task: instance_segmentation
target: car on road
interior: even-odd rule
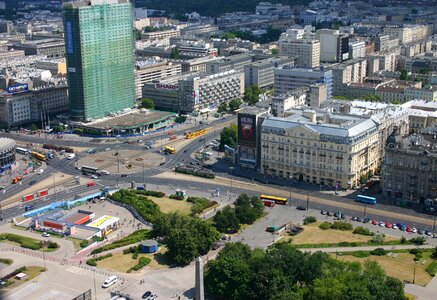
[[[110,148],[106,148],[105,151],[110,151],[111,149]]]
[[[33,209],[35,207],[32,205],[27,205],[29,206],[25,206],[25,211],[29,211]]]
[[[2,185],[1,187],[0,185],[0,190],[2,190],[6,189],[6,185]]]
[[[75,154],[69,154],[67,157],[68,160],[73,160],[75,158]]]
[[[322,210],[319,212],[323,215],[326,215],[327,213],[327,211],[323,210]]]
[[[151,293],[153,294],[151,295],[147,298],[145,299],[148,300],[153,300],[157,298],[159,296],[155,293]]]
[[[100,173],[103,175],[109,175],[109,172],[106,170],[102,170]]]
[[[362,222],[365,223],[367,223],[371,221],[370,218],[364,218]]]
[[[29,185],[33,185],[38,181],[35,180],[33,180],[29,182]]]
[[[40,174],[42,174],[44,171],[44,169],[39,169],[37,173]]]
[[[164,162],[162,162],[158,165],[161,166],[162,166],[166,163]]]
[[[371,221],[372,225],[377,225],[380,223],[376,220],[373,220]]]
[[[87,151],[88,154],[92,154],[96,153],[96,150],[95,149],[91,149]]]
[[[386,229],[387,228],[392,228],[393,224],[388,222],[385,224]]]
[[[121,174],[121,177],[127,177],[127,174]]]
[[[188,150],[187,149],[183,151],[183,153],[187,153]]]
[[[89,176],[93,179],[98,179],[98,176],[94,175]]]
[[[87,185],[87,187],[91,187],[95,186],[95,182],[88,182]]]
[[[151,147],[147,145],[146,146],[145,144],[144,149],[150,149]]]
[[[113,275],[109,277],[104,281],[103,285],[102,283],[102,288],[107,288],[112,285],[116,283],[118,279],[117,276]]]
[[[297,206],[296,209],[299,210],[307,210],[307,208],[303,206]]]
[[[42,235],[42,237],[50,237],[50,234],[46,232],[45,231]]]
[[[147,291],[142,295],[142,299],[146,299],[153,294],[152,293],[151,291]]]

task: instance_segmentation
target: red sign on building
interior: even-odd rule
[[[33,200],[34,198],[34,194],[28,194],[30,195],[26,195],[22,197],[24,202]]]

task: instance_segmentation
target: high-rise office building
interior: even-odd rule
[[[100,118],[133,106],[135,94],[134,55],[132,4],[127,0],[84,0],[65,3],[63,11],[68,78],[70,105],[70,112],[73,118],[84,120],[90,120]]]

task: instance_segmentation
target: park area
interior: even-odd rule
[[[359,234],[355,234],[350,230],[342,230],[330,229],[324,230],[319,227],[322,222],[318,222],[302,226],[304,227],[304,231],[298,235],[294,236],[288,236],[284,237],[283,241],[287,241],[291,239],[293,244],[297,246],[306,246],[311,247],[312,244],[315,248],[319,245],[326,245],[327,247],[341,243],[352,243],[365,244],[372,240],[372,236],[368,236]],[[384,241],[388,242],[400,240],[398,238],[391,236],[385,236]]]
[[[163,197],[161,198],[148,196],[148,198],[158,205],[162,213],[168,213],[177,212],[181,214],[187,215],[191,213],[191,210],[192,204],[186,201],[182,201],[171,199],[168,197]]]
[[[434,261],[430,256],[432,252],[428,251],[423,253],[423,258],[416,263],[414,260],[415,255],[408,253],[389,253],[388,255],[378,256],[373,255],[361,258],[353,256],[352,254],[338,255],[337,257],[339,260],[364,263],[367,260],[377,261],[381,267],[386,271],[387,275],[392,276],[402,281],[412,282],[415,277],[415,284],[425,286],[432,278],[426,271],[427,267]]]

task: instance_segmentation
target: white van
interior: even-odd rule
[[[116,283],[118,279],[117,276],[113,275],[111,276],[105,280],[103,284],[102,283],[102,288],[107,288],[112,285]]]
[[[103,175],[109,175],[109,172],[106,170],[102,170],[101,173]]]
[[[71,160],[75,158],[75,154],[69,154],[67,157],[68,160]]]

